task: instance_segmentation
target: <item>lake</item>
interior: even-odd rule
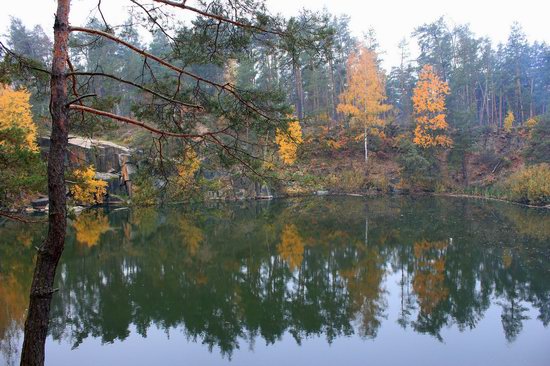
[[[291,365],[304,364],[327,365],[550,365],[550,211],[497,202],[444,197],[315,197],[311,198],[150,208],[87,211],[71,220],[66,248],[59,266],[46,351],[46,365],[176,365]],[[45,225],[5,223],[0,227],[0,364],[18,364],[27,298],[32,275],[34,250],[45,236]]]

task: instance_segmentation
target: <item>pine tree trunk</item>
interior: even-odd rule
[[[334,68],[332,58],[329,58],[329,70],[331,86],[331,116],[333,120],[337,120],[337,114],[336,109],[338,102],[336,91],[336,84],[334,76]]]
[[[297,118],[302,121],[303,118],[303,107],[304,101],[301,69],[297,62],[293,62],[293,70],[295,82],[296,94],[296,108]]]
[[[64,247],[66,228],[66,188],[64,178],[64,166],[66,149],[68,141],[68,122],[66,61],[68,56],[69,17],[70,0],[58,0],[58,5],[54,28],[54,45],[52,66],[50,111],[52,118],[51,142],[48,160],[49,227],[46,239],[43,245],[39,248],[31,287],[28,313],[25,325],[23,346],[21,356],[21,365],[27,366],[44,365],[45,351],[45,343],[47,335],[51,301],[54,291],[53,287],[56,269]]]
[[[521,77],[519,64],[517,64],[516,67],[516,94],[518,110],[519,114],[517,120],[518,118],[522,124],[524,120],[524,107],[523,105],[522,94]]]
[[[533,104],[534,96],[533,98],[534,90],[534,78],[531,78],[530,81],[530,107],[529,118],[533,118],[534,114],[534,102]]]
[[[502,90],[499,95],[499,103],[498,120],[498,124],[499,128],[502,128],[502,102],[503,104],[502,95]]]

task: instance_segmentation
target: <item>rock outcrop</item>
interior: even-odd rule
[[[108,182],[108,194],[122,194],[131,196],[132,192],[131,185],[131,176],[135,172],[136,168],[132,158],[132,150],[127,147],[108,141],[75,136],[69,136],[69,143],[66,158],[66,166],[71,169],[84,165],[93,165],[97,172],[96,177]],[[39,145],[44,155],[48,154],[50,143],[49,137],[41,137],[39,140]]]

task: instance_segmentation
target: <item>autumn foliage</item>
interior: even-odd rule
[[[371,130],[382,127],[385,121],[380,117],[382,113],[389,111],[392,107],[384,102],[386,98],[384,78],[378,66],[376,53],[362,45],[358,50],[350,55],[347,62],[347,85],[345,90],[340,96],[340,102],[337,107],[337,111],[345,115],[350,116],[361,126]]]
[[[177,172],[176,183],[180,188],[184,189],[190,186],[193,182],[195,174],[200,167],[200,161],[196,152],[191,147],[187,147],[184,151],[182,158],[177,161],[176,166]]]
[[[449,127],[446,118],[446,113],[445,98],[450,92],[448,84],[440,79],[435,72],[432,66],[426,64],[420,73],[418,81],[414,89],[412,98],[415,115],[416,125],[413,142],[418,145],[424,148],[435,147],[448,147],[452,146],[452,139],[446,135]]]
[[[545,163],[522,168],[510,176],[504,184],[504,187],[509,199],[523,203],[535,205],[546,205],[550,204],[550,165]]]
[[[445,270],[447,243],[443,241],[431,242],[424,240],[414,243],[414,256],[417,262],[417,269],[414,276],[413,283],[414,290],[417,296],[421,311],[425,314],[430,314],[436,308],[438,304],[445,300],[448,296],[449,291],[445,284]]]
[[[504,127],[505,131],[510,132],[511,132],[513,125],[515,121],[515,117],[512,111],[508,111],[508,112],[504,120]]]
[[[298,146],[303,142],[302,132],[300,124],[298,121],[293,121],[288,124],[287,130],[283,130],[278,128],[276,132],[276,143],[278,146],[278,152],[281,159],[285,165],[292,165],[296,161],[297,155]]]
[[[92,165],[84,168],[75,169],[72,174],[75,183],[70,187],[70,191],[74,199],[79,203],[91,205],[103,202],[103,198],[106,193],[107,182],[95,178],[96,171]]]
[[[28,150],[37,151],[38,147],[36,143],[36,125],[33,123],[31,110],[29,101],[30,97],[30,93],[24,89],[20,90],[14,90],[8,86],[0,84],[0,130],[12,129],[15,128],[21,130],[24,135],[25,146]],[[4,144],[4,141],[0,141],[0,144]]]
[[[303,260],[304,250],[304,243],[303,239],[300,235],[296,226],[292,224],[287,224],[283,229],[281,236],[281,242],[277,245],[277,250],[280,256],[289,266],[292,271],[301,266]]]
[[[205,236],[202,230],[194,224],[192,220],[189,217],[183,216],[178,220],[178,226],[182,239],[184,245],[187,250],[188,254],[192,257],[196,256],[199,250],[201,245],[205,240]]]
[[[76,219],[73,224],[76,235],[76,241],[80,244],[90,247],[95,246],[99,241],[102,234],[110,230],[111,228],[109,224],[108,217],[100,211],[90,211],[81,213]]]
[[[32,198],[35,193],[43,190],[46,182],[45,175],[45,165],[41,159],[36,140],[36,127],[32,120],[31,107],[29,103],[30,93],[23,89],[19,90],[14,90],[8,86],[0,84],[0,207],[7,207],[16,208],[26,204]]]

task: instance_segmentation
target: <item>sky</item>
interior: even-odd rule
[[[273,13],[281,13],[286,16],[297,15],[301,8],[316,10],[328,9],[334,15],[347,14],[351,17],[351,30],[355,36],[360,36],[370,28],[375,29],[382,52],[383,66],[387,69],[399,63],[399,53],[396,45],[405,37],[409,38],[414,28],[422,24],[435,21],[441,16],[445,16],[449,25],[468,24],[477,36],[486,36],[492,39],[495,43],[506,42],[513,21],[520,22],[529,41],[544,41],[550,44],[550,1],[538,0],[452,0],[380,0],[376,1],[346,0],[266,0],[268,8]],[[0,16],[0,34],[4,34],[9,24],[9,16],[19,17],[28,26],[40,24],[48,34],[52,34],[52,27],[56,4],[55,0],[3,0]],[[87,16],[96,14],[95,9],[98,0],[72,0],[71,23],[76,25],[84,22]],[[126,18],[124,7],[129,4],[129,0],[102,0],[102,8],[108,22],[119,23]],[[410,40],[411,51],[413,59],[416,52],[414,45],[415,41]]]

